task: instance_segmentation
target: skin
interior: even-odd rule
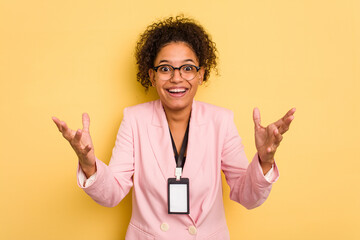
[[[197,91],[199,85],[201,85],[205,70],[201,68],[196,76],[193,80],[189,81],[182,79],[178,70],[175,70],[174,75],[170,80],[164,81],[159,79],[156,72],[152,69],[149,69],[149,74],[152,85],[156,89],[165,111],[166,117],[175,142],[176,146],[179,151],[191,112],[192,103]],[[283,134],[288,131],[290,125],[294,118],[295,108],[290,109],[283,117],[266,127],[261,125],[261,120],[259,108],[254,108],[253,113],[253,118],[255,130],[255,144],[258,152],[260,164],[264,175],[270,170],[274,162],[274,155],[283,138]],[[86,176],[89,177],[96,172],[94,148],[89,131],[90,119],[88,113],[83,113],[82,118],[83,128],[76,131],[69,128],[65,122],[55,117],[51,117],[63,136],[71,145],[78,157],[80,165]],[[198,66],[198,60],[196,55],[192,49],[185,43],[181,42],[171,42],[163,47],[159,52],[154,62],[154,67],[163,64],[169,64],[175,67],[188,63]],[[180,96],[172,96],[167,90],[172,88],[187,88],[186,92]]]
[[[258,152],[260,164],[262,168],[264,175],[270,170],[274,162],[274,157],[275,153],[283,138],[283,134],[288,131],[290,125],[294,118],[294,114],[296,110],[295,108],[290,109],[284,116],[275,122],[265,127],[261,125],[261,121],[260,112],[258,108],[254,108],[253,113],[253,117],[255,132],[255,142],[256,148]]]
[[[90,134],[89,129],[90,123],[90,119],[88,113],[82,113],[82,120],[83,128],[76,131],[69,128],[65,122],[60,120],[56,117],[52,117],[52,119],[65,139],[69,142],[71,146],[74,150],[78,157],[79,163],[81,167],[87,178],[88,178],[96,172],[94,148]]]
[[[190,116],[193,100],[198,88],[198,86],[202,84],[202,80],[205,72],[202,67],[195,78],[190,81],[184,80],[181,76],[179,71],[175,70],[173,78],[166,81],[160,80],[157,73],[152,69],[149,70],[149,74],[152,85],[156,89],[165,111],[169,127],[173,136],[178,153],[181,146]],[[169,64],[175,67],[178,67],[184,64],[192,64],[197,66],[199,65],[197,57],[193,50],[185,43],[181,42],[173,42],[164,46],[159,52],[154,62],[154,67],[163,64]],[[167,90],[174,88],[186,88],[187,90],[183,96],[177,97],[172,96]]]

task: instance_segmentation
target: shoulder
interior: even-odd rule
[[[196,102],[196,108],[198,109],[196,112],[196,122],[200,124],[207,125],[218,133],[218,137],[234,136],[238,136],[238,132],[235,123],[234,118],[234,114],[232,110],[222,107],[217,106],[215,105],[202,102]]]
[[[229,122],[233,122],[233,112],[230,110],[222,107],[207,103],[198,101],[194,101],[194,107],[192,113],[192,118],[200,125],[204,124],[208,124],[222,128],[223,127],[228,126]]]
[[[224,118],[233,117],[233,112],[230,110],[226,108],[218,106],[212,104],[199,101],[195,101],[194,104],[195,102],[196,110],[197,114],[201,115],[202,117],[215,119],[220,118]]]
[[[156,101],[152,101],[139,104],[127,107],[123,110],[129,113],[135,113],[145,111],[152,111],[155,104],[158,100],[154,100]]]
[[[154,100],[156,101],[152,101],[139,104],[132,106],[126,107],[124,110],[124,118],[132,119],[145,120],[151,119],[152,115],[153,115],[154,107],[157,105],[159,100]]]

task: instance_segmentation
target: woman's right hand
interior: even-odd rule
[[[78,156],[80,165],[87,178],[88,178],[96,172],[95,158],[94,149],[91,137],[89,131],[90,119],[88,113],[83,113],[82,116],[83,129],[79,129],[76,131],[70,129],[64,121],[60,121],[57,117],[52,117],[52,119],[55,123],[65,139],[69,142],[72,147],[77,155]]]

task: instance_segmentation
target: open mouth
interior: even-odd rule
[[[181,97],[181,96],[185,95],[185,93],[189,90],[186,88],[172,88],[170,89],[166,89],[168,93],[172,96],[177,97]]]

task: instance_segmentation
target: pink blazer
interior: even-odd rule
[[[233,115],[231,111],[220,107],[197,101],[193,102],[191,114],[187,155],[182,177],[187,177],[190,181],[190,215],[178,215],[168,214],[167,203],[167,178],[174,178],[174,171],[176,166],[166,117],[160,99],[131,107],[125,108],[123,120],[119,129],[109,166],[96,158],[97,172],[96,180],[89,186],[84,188],[79,184],[90,197],[103,206],[114,207],[126,196],[132,186],[132,216],[127,230],[126,239],[133,240],[145,240],[149,239],[166,240],[170,239],[174,240],[199,239],[213,240],[230,239],[225,217],[223,203],[221,169],[224,173],[231,190],[230,198],[249,209],[257,207],[265,201],[270,192],[272,183],[276,181],[279,174],[275,163],[274,168],[274,177],[269,183],[264,176],[256,153],[250,165],[245,155],[242,143],[233,120]]]

